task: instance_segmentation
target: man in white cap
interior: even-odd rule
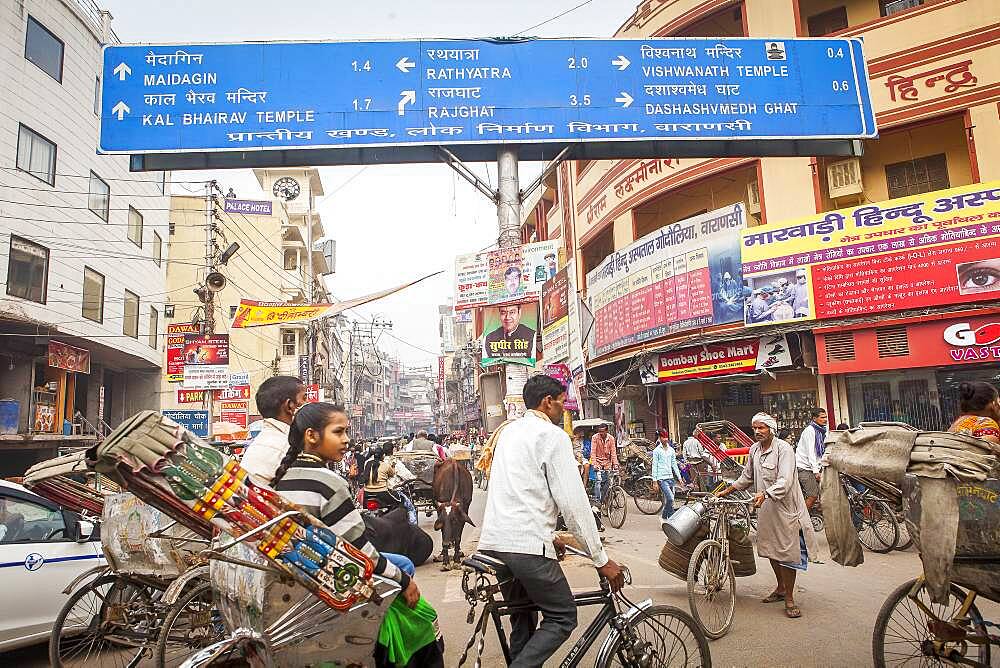
[[[758,508],[758,527],[757,550],[759,555],[769,559],[777,581],[776,590],[762,600],[765,604],[784,600],[786,617],[793,618],[801,617],[801,611],[794,601],[796,570],[805,571],[808,563],[807,538],[812,544],[812,528],[796,473],[795,452],[791,445],[775,436],[778,422],[767,413],[758,413],[751,419],[756,442],[750,449],[746,466],[739,478],[720,492],[719,496],[724,497],[735,491],[753,487],[753,505]]]

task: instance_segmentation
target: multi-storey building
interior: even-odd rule
[[[987,0],[654,0],[643,2],[616,32],[616,37],[726,37],[789,38],[799,36],[862,37],[880,137],[864,141],[860,158],[661,158],[654,160],[582,160],[562,163],[545,195],[525,211],[524,240],[563,237],[568,257],[576,259],[577,283],[584,297],[589,291],[587,276],[610,255],[648,234],[692,217],[738,205],[748,227],[773,224],[861,205],[884,207],[887,200],[1000,179],[1000,4]],[[908,297],[891,308],[877,307],[870,291],[850,313],[813,320],[744,326],[755,290],[788,291],[797,279],[794,272],[767,285],[750,279],[735,283],[736,309],[729,321],[674,331],[636,345],[619,345],[606,352],[591,351],[587,372],[588,409],[609,418],[620,415],[623,428],[650,431],[661,423],[682,437],[700,420],[726,417],[746,427],[755,411],[768,409],[795,432],[808,420],[808,408],[819,404],[831,411],[831,422],[897,418],[925,428],[939,428],[954,412],[957,383],[964,379],[996,379],[1000,367],[992,356],[955,357],[945,332],[951,327],[977,328],[997,320],[997,301],[985,300],[908,308]],[[710,377],[696,372],[681,381],[670,381],[659,352],[679,358],[715,353],[713,346],[760,344],[777,336],[791,355],[788,361],[764,372],[759,367]],[[740,257],[733,257],[730,270],[720,266],[712,280],[728,281],[740,266]],[[660,382],[643,373],[636,361],[643,362]]]
[[[229,326],[241,300],[305,302],[309,294],[309,271],[311,267],[315,302],[326,302],[329,297],[321,277],[329,271],[329,261],[318,242],[314,247],[311,265],[305,251],[310,232],[303,227],[311,219],[313,239],[324,235],[318,214],[310,216],[308,199],[303,206],[273,195],[273,182],[285,176],[310,185],[300,196],[313,197],[322,192],[317,170],[257,170],[258,179],[264,189],[263,201],[270,201],[271,214],[243,213],[227,211],[226,203],[217,191],[213,191],[212,237],[214,262],[231,243],[240,247],[224,266],[215,267],[225,276],[227,285],[213,294],[215,334],[229,334],[230,371],[247,371],[251,387],[249,411],[253,415],[257,413],[252,394],[264,379],[279,374],[306,377],[311,363],[313,382],[321,386],[324,398],[333,398],[335,373],[330,361],[335,349],[322,324],[297,323],[272,326],[233,329]],[[205,196],[176,196],[172,198],[169,244],[173,258],[168,263],[167,279],[170,310],[167,326],[204,322],[206,306],[196,294],[205,278],[206,203]],[[163,404],[172,408],[199,408],[179,403],[178,383],[163,375]],[[309,360],[309,334],[313,335],[314,359]]]
[[[157,408],[162,345],[168,198],[167,173],[130,173],[126,156],[97,155],[102,46],[118,42],[111,28],[111,17],[90,0],[25,0],[0,7],[0,101],[0,278],[5,284],[0,296],[0,396],[4,397],[0,429],[5,455],[0,474],[22,473],[25,464],[50,454],[57,445],[88,438],[141,409]]]

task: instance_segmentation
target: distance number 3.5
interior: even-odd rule
[[[591,106],[591,94],[585,94],[581,96],[578,96],[572,93],[569,97],[569,101],[572,106]]]

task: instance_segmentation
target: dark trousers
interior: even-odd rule
[[[537,612],[528,612],[511,615],[512,631],[510,636],[511,666],[519,668],[536,668],[543,665],[569,637],[577,625],[577,612],[572,592],[557,560],[536,555],[489,551],[485,553],[504,562],[511,571],[515,579],[503,588],[502,592],[507,602],[530,601],[542,612],[542,620],[539,627]]]

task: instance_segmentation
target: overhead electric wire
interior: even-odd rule
[[[584,1],[544,21],[526,28],[514,34],[515,37],[521,35],[526,32],[537,28],[552,22],[592,2],[594,0],[584,0]]]
[[[105,181],[119,181],[124,182],[147,183],[158,185],[164,181],[160,180],[138,179],[115,177],[101,177]],[[205,185],[212,180],[165,180],[165,184],[200,184]],[[75,174],[59,172],[55,172],[53,176],[58,176],[68,178],[80,178],[89,179],[90,175]],[[20,172],[33,175],[33,173],[16,166],[0,166],[0,170],[9,171]],[[158,174],[169,173],[173,170],[159,170],[147,173],[154,174]]]

